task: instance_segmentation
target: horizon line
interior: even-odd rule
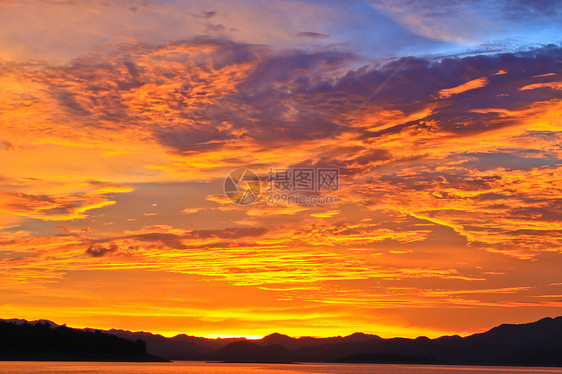
[[[376,334],[357,331],[353,333],[345,335],[323,336],[313,336],[309,335],[291,336],[276,331],[263,336],[250,334],[246,335],[222,334],[194,335],[190,335],[186,333],[175,333],[175,335],[167,336],[161,333],[157,333],[141,330],[136,331],[112,327],[108,329],[89,327],[77,327],[67,326],[67,323],[61,324],[57,323],[49,319],[43,318],[28,320],[24,318],[0,318],[0,321],[8,322],[16,320],[21,321],[25,321],[29,323],[48,322],[58,326],[66,326],[73,329],[82,330],[98,330],[104,332],[108,332],[112,330],[129,332],[133,334],[138,333],[142,333],[154,335],[159,335],[165,338],[170,339],[182,335],[197,338],[212,340],[243,339],[253,341],[261,340],[272,335],[280,335],[294,339],[309,338],[318,339],[345,338],[354,335],[359,334],[368,336],[379,337],[383,339],[392,339],[396,338],[409,339],[427,338],[432,340],[444,337],[458,336],[464,338],[473,335],[487,332],[496,327],[504,325],[522,325],[535,323],[544,320],[562,318],[562,315],[553,317],[547,316],[533,321],[520,323],[501,323],[493,326],[483,331],[475,332],[466,335],[462,335],[458,333],[442,335],[432,338],[422,335],[414,337],[408,337],[398,336],[386,337]]]

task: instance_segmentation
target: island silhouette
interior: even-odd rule
[[[352,363],[385,363],[479,365],[554,366],[562,366],[562,316],[524,324],[503,324],[485,332],[463,337],[456,335],[430,339],[426,337],[385,339],[375,335],[356,333],[348,336],[323,338],[306,337],[294,338],[276,333],[257,340],[250,340],[243,338],[210,339],[182,334],[170,338],[146,332],[134,332],[114,329],[103,331],[92,329],[74,329],[45,320],[27,321],[18,319],[0,320],[0,360],[140,361],[187,360],[229,362],[329,362]]]
[[[70,328],[65,325],[59,326],[50,321],[43,320],[30,322],[19,320],[0,320],[0,360],[18,361],[22,360],[45,361],[163,361],[163,360],[146,352],[146,344],[143,340],[137,339],[133,340],[119,337],[99,330],[91,331]]]

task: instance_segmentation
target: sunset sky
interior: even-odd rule
[[[292,336],[337,336],[360,331],[386,337],[477,333],[501,323],[522,323],[562,313],[562,1],[486,0],[261,1],[99,0],[0,0],[0,318],[47,319],[74,327],[115,328],[175,335],[260,337],[277,331]],[[340,168],[338,202],[326,205],[271,205],[263,198],[245,207],[231,203],[223,193],[223,181],[232,169],[249,168],[265,178],[270,168]]]

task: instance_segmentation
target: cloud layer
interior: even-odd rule
[[[553,44],[513,51],[436,56],[433,47],[416,56],[368,58],[357,49],[337,46],[343,36],[327,25],[306,24],[306,16],[320,7],[318,2],[293,2],[288,8],[307,5],[288,31],[273,27],[261,40],[246,37],[256,30],[235,30],[221,18],[227,7],[183,9],[202,36],[170,40],[160,35],[148,43],[131,40],[87,52],[63,63],[16,58],[0,62],[0,153],[3,163],[0,175],[0,272],[3,309],[15,317],[65,319],[68,324],[152,330],[167,333],[264,335],[273,323],[283,332],[298,335],[337,335],[361,330],[391,336],[475,331],[505,321],[521,322],[555,312],[560,306],[559,268],[562,263],[562,196],[561,177],[562,47]],[[222,194],[223,179],[232,168],[249,167],[264,177],[270,168],[299,167],[339,167],[341,179],[337,206],[269,206],[264,199],[246,208],[233,205]],[[383,15],[396,27],[403,24],[404,43],[440,45],[465,37],[460,31],[453,36],[448,19],[427,5],[422,9],[353,2],[350,12],[366,7]],[[170,19],[165,4],[116,2],[113,16],[149,13],[152,27]],[[559,9],[542,14],[539,5],[512,3],[501,22],[523,22],[524,15],[539,13],[536,19],[556,17]],[[2,5],[32,18],[38,10],[52,10],[50,2]],[[80,2],[66,2],[61,12],[97,14],[107,4],[92,2],[87,10]],[[194,280],[150,321],[145,320],[188,276]],[[66,42],[96,40],[86,27]],[[499,11],[480,2],[472,16]],[[322,11],[337,18],[337,7]],[[429,19],[436,19],[439,27],[428,29]],[[300,43],[327,43],[304,49]],[[290,38],[290,50],[278,40]],[[445,10],[461,5],[445,2]]]

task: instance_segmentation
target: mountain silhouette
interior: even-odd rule
[[[50,321],[41,320],[30,323],[24,320],[0,320],[0,360],[67,361],[164,361],[146,352],[146,345],[144,341],[138,339],[133,341],[100,331],[87,331],[60,326]]]
[[[245,340],[229,344],[212,353],[208,358],[215,360],[235,362],[290,362],[292,358],[291,351],[278,344],[272,345],[261,345]]]
[[[295,338],[278,333],[274,333],[257,340],[248,340],[244,338],[211,339],[181,334],[171,338],[146,332],[133,332],[122,330],[109,330],[102,333],[96,330],[86,329],[79,330],[63,328],[93,334],[111,335],[124,339],[129,344],[142,341],[148,354],[170,360],[189,360],[243,362],[326,362],[448,364],[488,365],[555,366],[562,366],[562,317],[555,317],[524,324],[504,324],[493,328],[488,331],[463,337],[457,335],[435,338],[419,337],[414,339],[400,338],[385,339],[376,335],[357,333],[343,337],[339,336],[326,338],[303,337]],[[29,328],[35,325],[46,326],[55,331],[61,327],[49,321],[37,322],[29,322],[22,320],[9,320],[12,326],[25,325]],[[7,357],[2,349],[5,337],[0,333],[0,357]],[[124,348],[129,346],[122,342]]]

